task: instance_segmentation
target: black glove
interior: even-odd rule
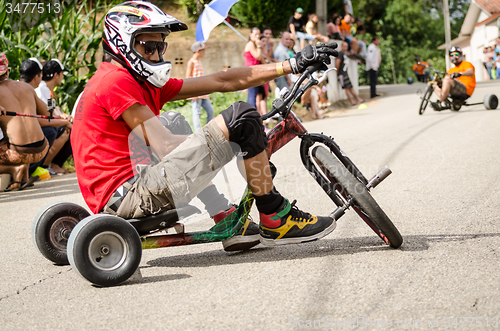
[[[177,112],[171,111],[167,111],[160,114],[159,119],[162,124],[168,129],[169,129],[172,134],[184,135],[188,135],[193,133],[193,132],[189,124],[183,115]]]
[[[462,74],[457,72],[456,73],[452,73],[450,77],[453,78],[451,79],[457,78],[461,76],[462,76]]]
[[[303,73],[306,69],[308,67],[314,64],[323,63],[319,70],[325,69],[326,65],[331,63],[330,56],[338,56],[338,52],[334,49],[338,46],[335,42],[331,42],[327,43],[320,43],[314,46],[308,45],[304,49],[297,53],[295,57],[288,60],[290,64],[292,70],[294,74]]]

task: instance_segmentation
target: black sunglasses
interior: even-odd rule
[[[153,55],[157,49],[159,55],[163,55],[165,52],[169,43],[161,41],[135,41],[138,43],[144,46],[146,55]]]

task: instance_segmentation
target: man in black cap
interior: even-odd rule
[[[64,126],[53,129],[45,129],[42,127],[47,138],[50,142],[49,136],[54,136],[49,152],[41,164],[30,165],[29,171],[31,173],[36,170],[36,166],[42,166],[48,168],[50,175],[61,175],[66,172],[62,167],[67,158],[72,154],[71,144],[69,139],[70,127]],[[44,64],[42,74],[42,81],[39,86],[35,90],[39,98],[48,105],[50,99],[55,100],[54,87],[61,86],[64,76],[64,72],[68,71],[58,59],[51,59]],[[53,114],[72,123],[72,117],[64,113],[59,107],[55,107]],[[50,133],[46,131],[55,131]]]
[[[64,71],[68,71],[58,59],[51,59],[44,64],[43,69],[42,81],[39,86],[36,90],[38,97],[46,103],[49,98],[54,98],[54,88],[57,86],[61,86],[64,75]]]
[[[37,89],[42,80],[42,72],[43,66],[37,58],[29,58],[22,63],[19,70],[20,74],[20,81],[24,81],[32,86]]]

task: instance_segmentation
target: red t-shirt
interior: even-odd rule
[[[137,82],[127,70],[103,61],[95,74],[88,82],[78,104],[76,109],[71,137],[71,141],[77,177],[82,195],[92,212],[97,213],[101,210],[117,188],[133,176],[133,170],[138,163],[150,163],[147,151],[136,151],[142,143],[137,143],[131,136],[131,130],[121,117],[122,112],[137,103],[148,106],[158,116],[162,105],[177,95],[183,85],[183,80],[175,79],[170,79],[164,87],[157,88],[150,84]]]

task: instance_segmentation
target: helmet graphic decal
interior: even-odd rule
[[[187,29],[187,26],[170,15],[164,13],[152,3],[144,1],[128,1],[116,6],[109,10],[105,17],[104,24],[103,46],[105,51],[114,53],[113,55],[119,58],[127,66],[145,80],[157,87],[163,87],[170,77],[171,63],[163,61],[163,58],[159,55],[159,62],[149,62],[135,47],[136,44],[135,37],[143,33],[160,33],[164,39],[172,31],[178,31]]]

